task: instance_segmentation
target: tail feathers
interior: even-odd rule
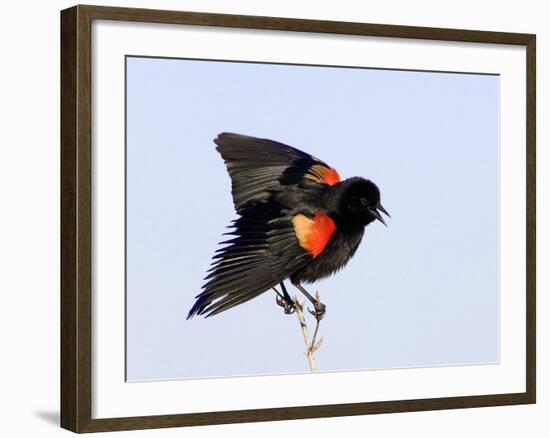
[[[197,315],[204,315],[205,318],[215,315],[252,299],[274,286],[275,282],[267,280],[257,285],[246,292],[242,293],[230,293],[219,298],[218,294],[204,292],[197,296],[197,300],[187,315],[188,320]]]
[[[193,316],[198,315],[203,315],[205,308],[208,306],[209,302],[207,295],[202,297],[199,297],[193,306],[190,310],[187,316],[187,320],[191,319]]]

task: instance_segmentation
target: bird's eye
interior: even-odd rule
[[[366,198],[360,198],[360,202],[361,206],[366,207],[368,206],[368,202]]]

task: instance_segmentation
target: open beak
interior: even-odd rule
[[[379,221],[387,227],[387,225],[385,221],[381,215],[380,212],[384,213],[386,216],[391,217],[387,211],[383,208],[381,204],[377,204],[379,205],[375,208],[373,208],[369,209],[370,213]]]
[[[379,203],[377,207],[378,211],[379,210],[387,216],[391,218],[390,214],[384,209],[386,208],[382,208],[384,207]]]

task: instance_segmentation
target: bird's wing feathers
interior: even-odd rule
[[[292,219],[293,215],[266,201],[248,208],[245,214],[233,223],[231,232],[225,233],[234,237],[222,243],[226,245],[218,250],[215,256],[204,286],[188,316],[189,318],[197,314],[214,315],[249,300],[270,289],[306,265],[312,258],[311,254],[300,245]]]
[[[329,185],[334,185],[340,181],[340,177],[337,171],[322,161],[308,154],[290,146],[270,140],[229,133],[222,133],[214,141],[217,145],[217,150],[225,161],[232,183],[232,192],[235,209],[239,214],[251,202],[267,200],[272,192],[279,189],[283,186],[305,182]]]

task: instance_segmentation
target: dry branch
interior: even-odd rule
[[[320,320],[316,319],[316,325],[313,337],[310,343],[309,336],[307,324],[303,311],[304,302],[300,303],[296,296],[293,300],[294,302],[295,312],[297,316],[301,329],[306,349],[305,353],[308,361],[309,370],[312,372],[316,371],[316,366],[315,361],[314,354],[320,347],[322,342],[322,338],[317,341],[316,340],[320,324]],[[319,295],[317,292],[316,298],[319,303]]]

